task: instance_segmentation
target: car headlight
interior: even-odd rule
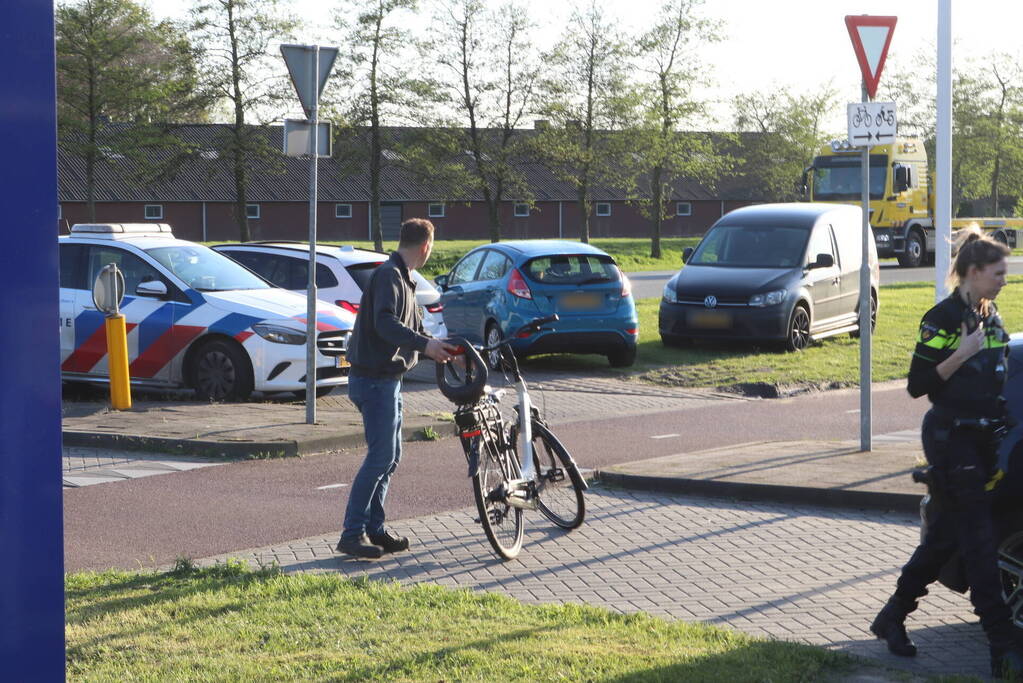
[[[663,295],[663,300],[669,303],[677,303],[677,293],[674,279],[664,286],[662,297]]]
[[[276,325],[263,323],[259,323],[252,326],[253,331],[261,337],[273,343],[300,345],[306,343],[307,337],[305,333],[287,327]]]
[[[783,289],[754,295],[749,299],[749,306],[754,307],[762,307],[776,305],[782,303],[785,299],[788,291]]]

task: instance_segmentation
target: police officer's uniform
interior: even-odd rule
[[[908,378],[908,391],[914,398],[927,394],[933,406],[924,417],[921,431],[924,451],[932,472],[932,492],[942,501],[936,516],[928,518],[926,536],[902,570],[894,597],[885,608],[900,626],[906,614],[916,609],[918,598],[927,594],[927,586],[937,580],[942,567],[958,549],[964,558],[970,597],[991,644],[993,658],[1013,647],[1013,629],[1010,612],[1002,598],[997,565],[997,540],[992,513],[992,488],[996,482],[996,452],[1005,417],[1003,393],[1007,367],[1009,338],[993,303],[989,303],[990,313],[982,320],[985,337],[982,348],[945,381],[938,375],[937,366],[959,348],[964,320],[973,330],[980,321],[957,290],[923,315]],[[893,653],[913,655],[916,649],[901,630],[903,640],[894,643],[890,633],[882,636],[884,610],[871,629],[880,637],[887,638]]]

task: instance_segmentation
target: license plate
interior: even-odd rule
[[[561,306],[566,310],[594,310],[600,308],[602,301],[601,295],[590,293],[573,293],[565,295],[561,298]]]
[[[731,314],[726,312],[714,311],[694,311],[689,314],[688,322],[691,327],[705,329],[729,329],[732,325],[732,321]]]
[[[337,356],[335,361],[337,368],[342,368],[349,367],[350,364],[345,356]]]

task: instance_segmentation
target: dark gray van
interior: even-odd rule
[[[686,266],[665,285],[659,312],[659,330],[664,345],[675,345],[692,338],[728,338],[781,341],[788,350],[802,350],[813,340],[841,333],[858,334],[859,273],[861,261],[862,209],[854,206],[810,203],[756,205],[735,210],[718,219],[695,249],[687,248],[682,259]],[[876,318],[879,271],[875,245],[872,238],[868,243],[871,278],[872,326]]]

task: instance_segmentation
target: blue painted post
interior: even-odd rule
[[[53,0],[3,0],[0,4],[0,231],[0,315],[4,328],[0,354],[0,546],[3,550],[0,572],[0,677],[12,681],[62,681],[65,675],[59,345],[54,25]]]

